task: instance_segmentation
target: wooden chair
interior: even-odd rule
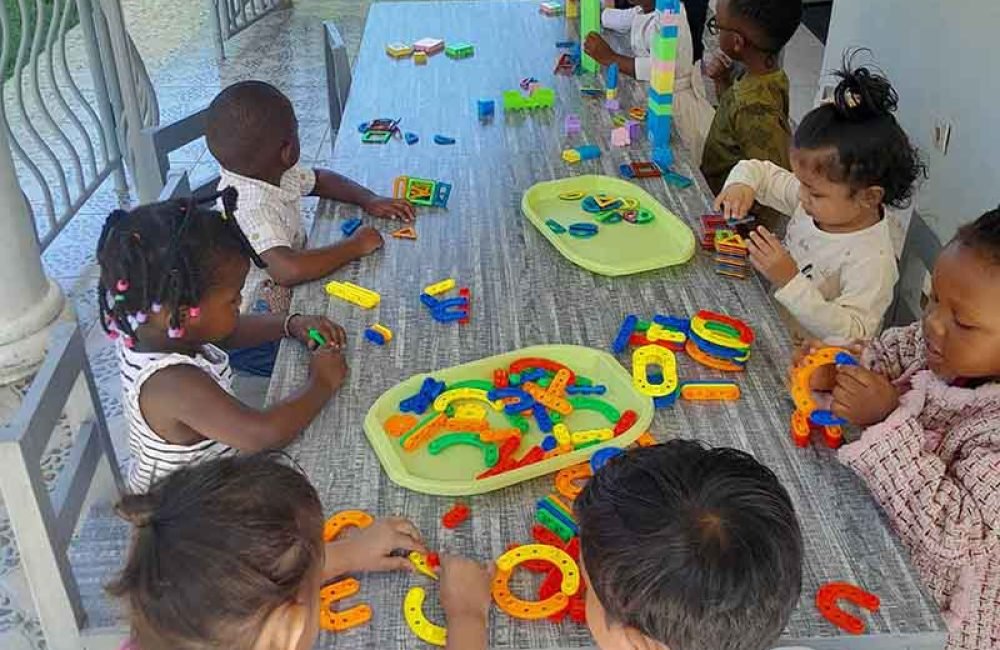
[[[334,135],[338,130],[342,120],[352,81],[352,72],[346,46],[335,24],[331,22],[324,22],[324,47],[326,67],[330,125]]]
[[[53,330],[47,358],[37,373],[15,416],[0,428],[0,489],[17,541],[23,567],[39,617],[48,648],[52,650],[76,650],[81,647],[81,630],[86,622],[78,585],[67,558],[67,548],[83,512],[88,496],[98,484],[111,493],[102,495],[112,501],[122,492],[123,484],[96,387],[86,354],[84,340],[76,322],[57,325]],[[44,480],[40,461],[63,413],[75,434],[73,448],[54,486],[49,490]],[[99,464],[103,458],[111,480],[96,481]]]
[[[938,238],[917,211],[913,211],[907,232],[899,265],[900,278],[895,289],[894,299],[887,313],[886,322],[887,326],[902,326],[913,322],[921,317],[928,298],[926,287],[936,259],[942,247]]]

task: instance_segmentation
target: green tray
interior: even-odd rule
[[[587,175],[538,183],[527,190],[522,197],[522,213],[550,241],[561,254],[572,262],[594,273],[609,276],[628,275],[684,263],[695,254],[695,237],[690,228],[681,220],[640,187],[623,180],[601,175]],[[572,191],[581,191],[589,195],[604,193],[615,196],[635,198],[655,215],[655,220],[646,224],[636,225],[624,222],[608,225],[598,223],[591,214],[584,211],[578,200],[570,201],[559,199],[558,194]],[[600,229],[596,236],[588,238],[577,238],[568,233],[556,234],[546,224],[547,219],[553,219],[567,229],[571,223],[582,222],[596,223]]]
[[[654,413],[652,400],[633,389],[631,377],[611,354],[589,348],[569,345],[543,345],[530,347],[456,366],[433,373],[414,375],[384,393],[372,406],[365,417],[364,430],[383,467],[391,480],[403,487],[419,492],[440,495],[470,495],[488,492],[553,472],[586,461],[596,450],[606,447],[624,447],[634,442],[649,426]],[[639,415],[637,421],[628,431],[606,442],[542,461],[481,480],[474,477],[486,470],[481,451],[469,446],[455,446],[436,456],[430,455],[427,443],[411,453],[402,449],[398,438],[390,437],[382,428],[386,419],[398,413],[399,402],[418,391],[424,379],[430,376],[449,385],[461,380],[482,379],[492,382],[494,369],[505,368],[518,358],[543,357],[564,364],[577,373],[607,387],[607,393],[599,398],[612,404],[620,411],[631,409]],[[563,420],[571,431],[611,426],[603,416],[591,411],[576,410]],[[517,456],[521,456],[544,437],[532,419],[530,431],[523,436]],[[502,413],[490,411],[487,416],[493,428],[510,427]]]

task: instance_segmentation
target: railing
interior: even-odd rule
[[[0,127],[7,130],[22,188],[32,208],[41,247],[46,248],[108,177],[113,176],[120,203],[128,203],[128,192],[122,159],[131,123],[138,122],[138,130],[158,123],[158,107],[145,68],[121,22],[120,0],[98,0],[96,5],[89,0],[0,0]],[[82,48],[87,62],[71,64],[67,49]],[[129,121],[128,106],[135,106],[135,118]],[[112,56],[112,42],[122,43]],[[130,72],[124,84],[121,69]]]
[[[257,21],[274,11],[285,8],[291,5],[291,0],[211,0],[211,13],[214,24],[214,33],[217,52],[220,59],[225,58],[225,42]]]

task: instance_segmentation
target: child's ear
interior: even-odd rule
[[[281,145],[280,155],[282,163],[285,168],[292,168],[298,163],[297,150],[296,152],[297,147],[291,142],[287,141]]]
[[[876,208],[882,204],[885,196],[885,189],[881,186],[871,186],[866,188],[865,188],[859,192],[859,199],[862,206],[867,209]]]
[[[298,650],[307,631],[309,619],[309,615],[304,604],[297,601],[289,601],[274,610],[265,620],[261,630],[260,640],[254,647],[263,650]]]

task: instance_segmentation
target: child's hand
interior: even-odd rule
[[[311,337],[310,330],[314,330],[326,341],[328,346],[341,350],[346,345],[346,334],[343,328],[339,325],[322,316],[317,316],[296,314],[288,322],[289,333],[296,339],[303,343],[311,350],[319,347],[319,343]]]
[[[796,262],[776,237],[761,225],[756,231],[751,233],[748,247],[751,264],[777,288],[783,287],[797,275],[799,271]]]
[[[755,191],[751,186],[741,183],[734,183],[725,187],[717,197],[714,203],[714,209],[722,215],[727,221],[743,219],[748,214],[753,205],[755,198]]]
[[[810,377],[810,388],[815,391],[828,392],[832,391],[836,385],[837,367],[832,364],[817,367]],[[802,363],[806,356],[831,345],[820,340],[812,339],[806,341],[793,352],[791,372],[798,368]],[[863,341],[856,340],[847,345],[837,346],[847,349],[856,359],[860,359],[864,345]]]
[[[592,32],[586,36],[584,44],[584,51],[602,66],[606,66],[613,62],[616,53],[598,32]]]
[[[376,521],[365,529],[356,531],[345,539],[327,543],[325,552],[324,578],[328,580],[345,573],[378,571],[409,570],[414,569],[406,556],[410,551],[428,552],[416,527],[408,519],[397,517],[389,517]],[[402,556],[392,554],[398,550],[406,551]]]
[[[368,214],[375,217],[401,220],[405,222],[412,222],[415,217],[415,212],[413,206],[408,202],[402,199],[398,199],[376,196],[360,207]]]
[[[704,66],[704,73],[709,79],[716,80],[726,80],[730,77],[732,68],[733,62],[723,51],[718,51]]]
[[[884,376],[859,366],[837,366],[836,385],[833,390],[833,404],[831,409],[834,414],[857,426],[868,426],[882,421],[899,406],[899,393],[895,386]]]
[[[450,629],[459,618],[476,622],[480,621],[484,629],[486,624],[491,597],[491,587],[492,573],[490,569],[470,559],[457,556],[444,555],[441,560],[440,599]]]
[[[349,239],[356,247],[360,256],[365,256],[369,255],[382,247],[384,243],[383,238],[377,229],[367,225],[358,228],[355,232]]]
[[[348,367],[342,353],[336,347],[326,346],[317,349],[312,353],[310,361],[310,376],[322,384],[332,393],[339,389],[344,382],[348,371]]]

